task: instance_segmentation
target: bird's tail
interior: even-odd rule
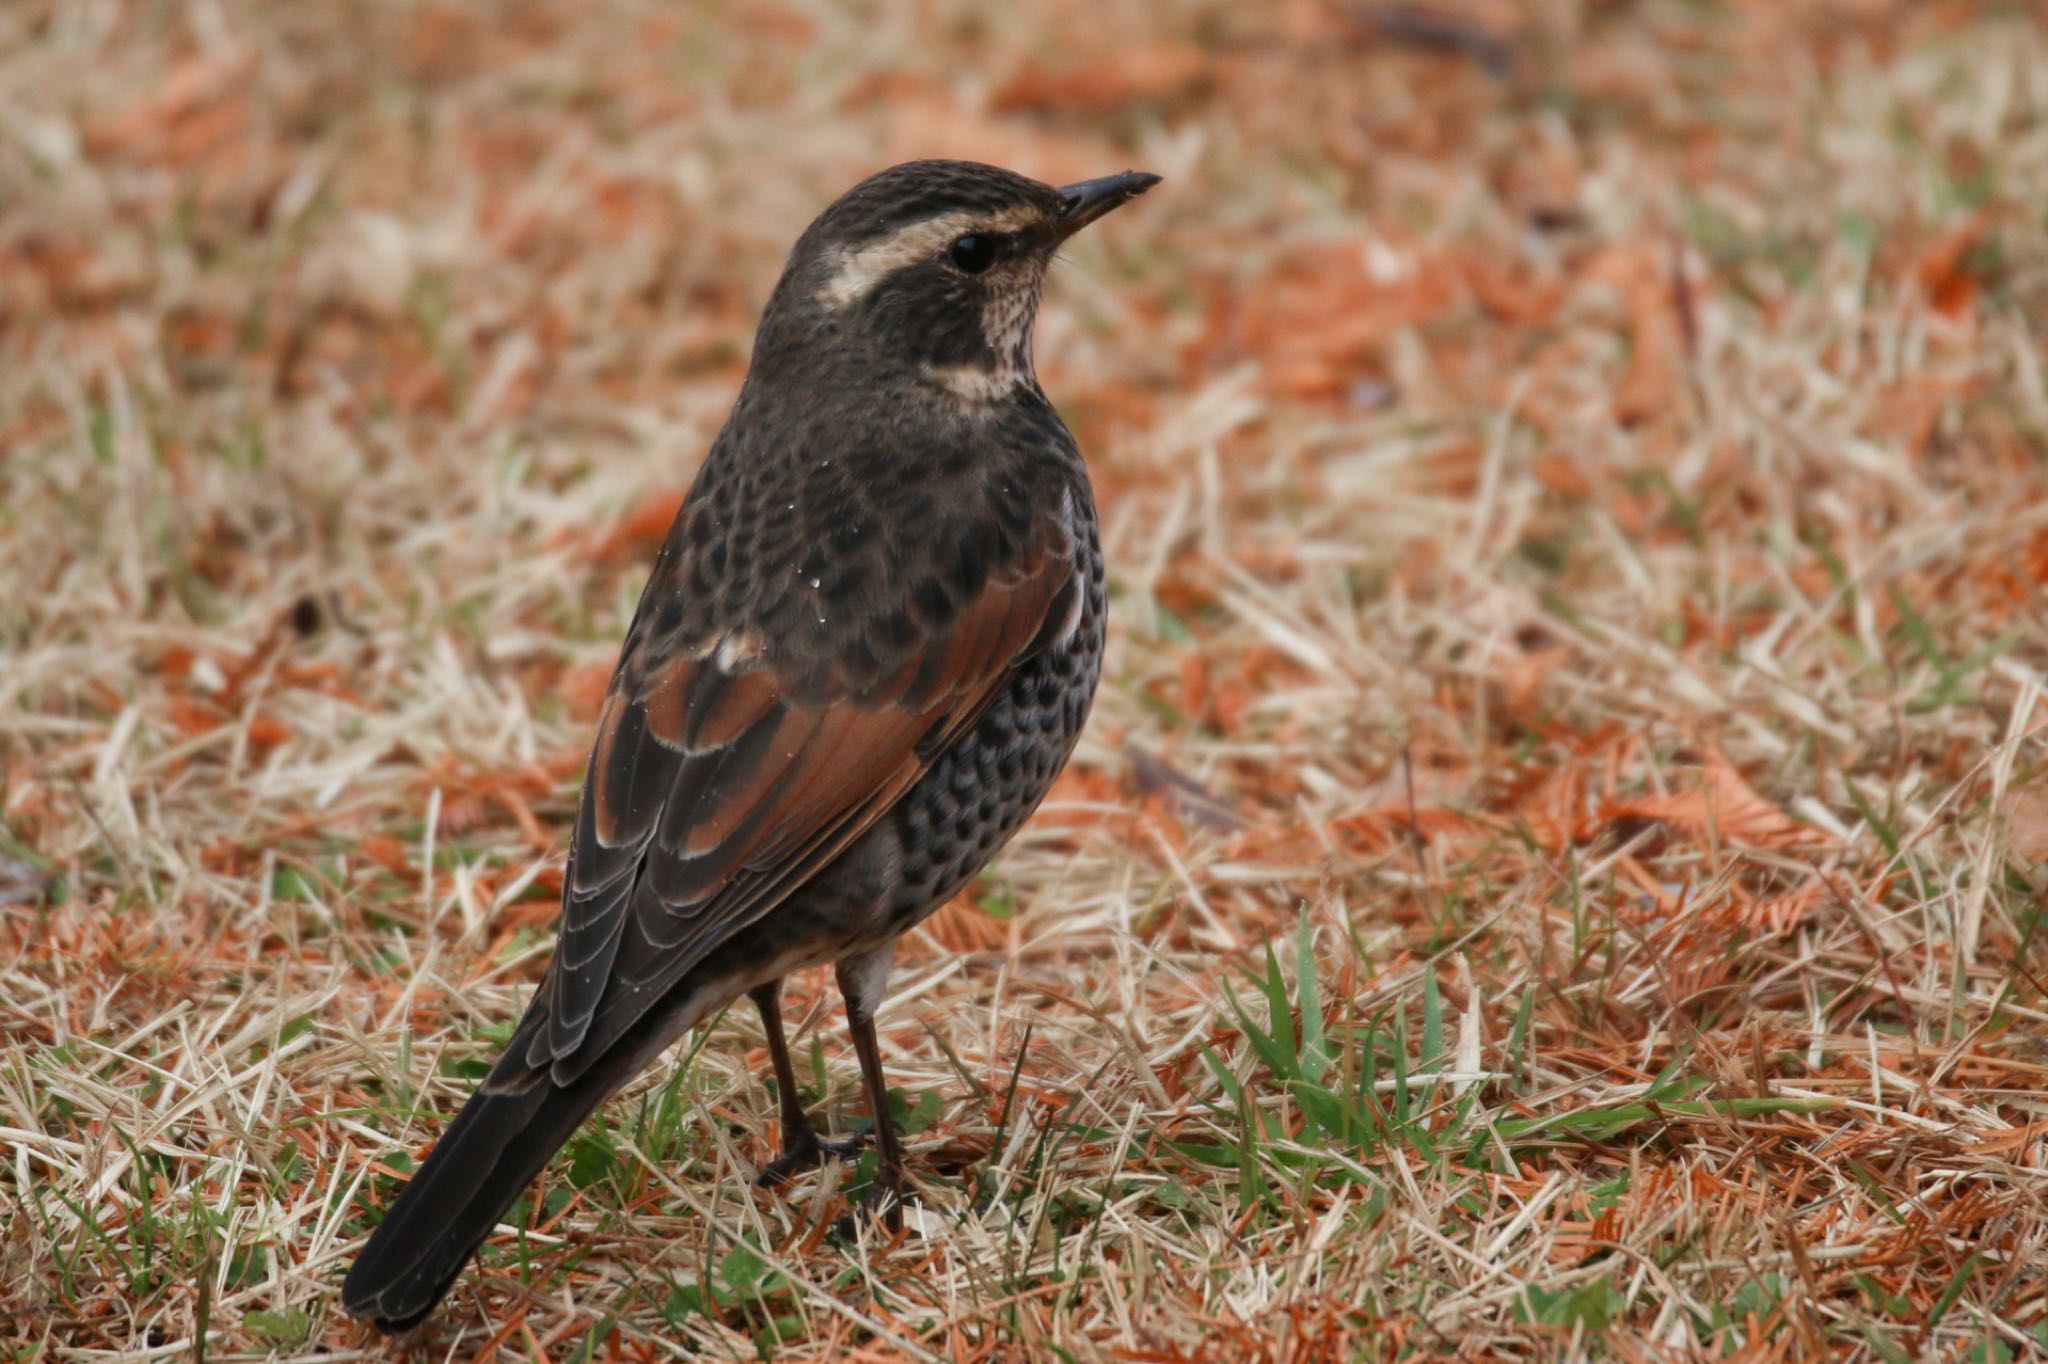
[[[543,1074],[524,1092],[493,1092],[484,1088],[472,1095],[360,1250],[341,1288],[344,1309],[389,1333],[408,1329],[431,1312],[501,1216],[622,1077],[601,1063],[567,1086],[553,1085]]]

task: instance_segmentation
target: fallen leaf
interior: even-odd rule
[[[967,894],[954,897],[927,921],[927,928],[946,948],[955,953],[988,952],[1004,949],[1008,940],[1008,930],[1004,922],[977,907]]]
[[[1788,933],[1818,908],[1828,891],[1824,884],[1815,878],[1790,893],[1760,900],[1750,907],[1745,916],[1752,926],[1763,927],[1777,934]]]
[[[610,661],[597,661],[576,666],[566,671],[557,683],[557,690],[566,708],[569,718],[581,724],[587,724],[597,717],[607,693],[614,666]]]
[[[645,493],[625,517],[593,541],[586,556],[593,561],[608,561],[638,544],[661,541],[667,534],[682,504],[686,491],[678,488],[654,488]]]
[[[1937,238],[1921,255],[1915,267],[1915,278],[1931,307],[1945,317],[1956,318],[1968,310],[1976,298],[1977,280],[1966,268],[1967,258],[1984,236],[1987,224],[1983,215],[1976,215]]]
[[[1393,845],[1397,837],[1407,837],[1411,831],[1426,840],[1444,836],[1487,831],[1487,825],[1472,816],[1440,806],[1422,806],[1411,810],[1405,806],[1367,810],[1332,821],[1331,830],[1347,841],[1368,851],[1383,851]]]
[[[1549,677],[1574,654],[1573,647],[1558,643],[1526,652],[1504,652],[1496,666],[1494,675],[1499,705],[1508,715],[1517,719],[1526,719],[1536,714],[1538,693]]]
[[[411,874],[412,869],[403,844],[396,838],[389,835],[371,835],[361,840],[358,847],[360,854],[392,875],[405,876]]]
[[[1212,77],[1210,58],[1200,48],[1183,44],[1157,44],[1150,47],[1120,54],[1115,58],[1069,66],[1030,64],[1019,71],[996,92],[993,103],[998,111],[1026,111],[1046,113],[1100,113],[1136,103],[1162,102],[1194,93]]]
[[[2005,827],[2007,849],[2011,856],[2024,865],[2033,866],[2048,860],[2048,787],[2033,785],[2009,791],[1999,803],[1998,814]]]
[[[1607,819],[1650,819],[1699,839],[1717,839],[1754,847],[1790,847],[1820,841],[1820,832],[1796,820],[1752,788],[1723,753],[1710,749],[1701,768],[1701,782],[1693,789],[1613,804],[1605,811]]]
[[[278,746],[291,737],[291,730],[285,723],[273,717],[257,716],[250,721],[247,732],[250,746],[259,750],[266,750]]]

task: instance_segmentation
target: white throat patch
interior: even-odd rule
[[[985,403],[1002,399],[1031,380],[1030,333],[1035,313],[1033,289],[1014,289],[995,297],[982,318],[984,335],[994,359],[992,366],[961,365],[947,366],[927,365],[924,372],[957,398],[970,403]]]
[[[948,392],[966,402],[975,403],[993,402],[1006,396],[1026,382],[1026,373],[1006,360],[992,369],[970,365],[948,366],[926,366],[924,372]]]

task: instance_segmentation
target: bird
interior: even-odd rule
[[[1126,171],[1059,187],[981,162],[919,160],[876,172],[831,203],[798,238],[762,313],[742,388],[680,506],[639,599],[601,710],[570,836],[556,949],[509,1043],[359,1249],[340,1291],[345,1311],[393,1334],[428,1317],[499,1220],[588,1116],[685,1033],[745,994],[760,1011],[779,1103],[780,1155],[757,1179],[771,1186],[854,1147],[819,1134],[801,1099],[779,1013],[781,981],[792,972],[833,965],[870,1114],[877,1173],[857,1212],[900,1233],[906,1178],[874,1028],[897,940],[968,884],[1038,806],[1074,750],[1100,679],[1108,603],[1097,513],[1083,455],[1035,376],[1031,333],[1050,262],[1075,233],[1159,183],[1152,173]]]

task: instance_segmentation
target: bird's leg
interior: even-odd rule
[[[772,1186],[786,1183],[794,1174],[823,1162],[826,1158],[850,1158],[858,1148],[859,1138],[832,1140],[820,1138],[805,1110],[800,1097],[782,1025],[779,1005],[780,979],[749,992],[760,1012],[771,1053],[781,1111],[782,1155],[760,1171],[756,1178],[757,1185]]]
[[[859,1210],[864,1216],[877,1217],[891,1234],[901,1232],[903,1165],[901,1149],[889,1110],[887,1087],[874,1028],[874,1016],[888,972],[893,943],[870,953],[840,961],[836,976],[846,1003],[850,1034],[861,1065],[865,1094],[870,1108],[878,1158],[874,1180]],[[842,1219],[838,1229],[850,1235],[852,1219]]]

